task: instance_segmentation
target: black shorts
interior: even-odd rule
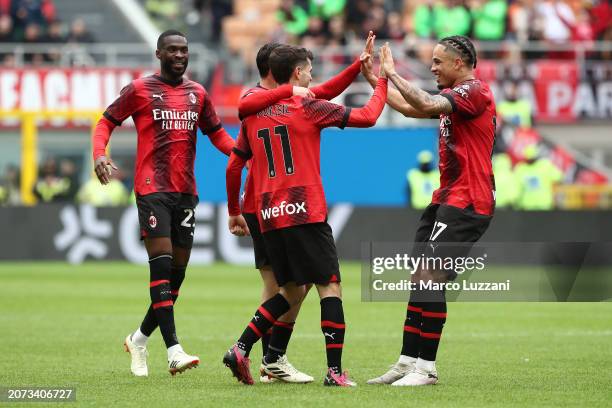
[[[192,248],[195,226],[195,209],[199,201],[197,196],[189,194],[177,193],[154,193],[145,195],[137,195],[136,200],[138,211],[141,234],[141,239],[148,237],[170,237],[173,244],[179,247],[190,249]]]
[[[424,243],[420,245],[416,244],[411,256],[416,257],[421,255],[445,258],[450,257],[464,257],[468,255],[474,243],[478,241],[486,231],[493,217],[475,213],[470,208],[462,209],[448,205],[430,204],[424,211],[418,225],[415,237],[415,243]],[[450,272],[448,278],[452,280],[457,277],[456,272]],[[436,243],[452,243],[458,245],[436,245]]]
[[[283,286],[289,282],[293,282],[297,285],[312,283],[324,285],[333,282],[341,282],[337,252],[331,228],[325,221],[321,223],[306,224],[269,231],[262,234],[264,239],[276,280],[279,286]]]
[[[253,243],[254,251],[255,263],[255,267],[258,269],[271,265],[270,258],[266,249],[265,242],[262,234],[260,230],[259,222],[256,214],[252,213],[242,213],[248,226]]]

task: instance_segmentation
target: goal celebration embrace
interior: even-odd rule
[[[160,73],[131,82],[108,108],[97,125],[94,140],[95,172],[102,184],[108,183],[113,169],[118,169],[104,153],[113,128],[132,115],[137,126],[138,142],[135,189],[142,238],[149,255],[150,305],[140,326],[126,337],[124,344],[131,357],[131,370],[134,376],[148,376],[147,340],[158,326],[168,351],[168,371],[173,375],[198,366],[200,357],[186,354],[178,340],[173,308],[185,277],[195,229],[195,208],[198,202],[194,170],[196,127],[209,136],[214,146],[229,156],[226,178],[230,233],[240,236],[250,235],[253,241],[255,266],[263,279],[262,301],[243,331],[223,357],[223,362],[240,383],[254,385],[250,354],[254,344],[261,340],[263,353],[258,372],[260,382],[310,383],[315,378],[295,368],[286,357],[290,339],[304,299],[315,289],[320,299],[320,325],[325,347],[327,372],[322,381],[325,386],[357,387],[341,360],[349,327],[345,319],[342,298],[342,281],[336,246],[330,225],[321,173],[321,131],[328,127],[374,127],[386,104],[408,117],[440,119],[439,151],[440,183],[415,230],[415,242],[476,242],[486,230],[493,216],[495,189],[491,160],[495,135],[495,102],[487,84],[475,78],[477,51],[467,36],[443,37],[432,50],[431,69],[441,93],[430,95],[396,73],[393,53],[387,43],[374,52],[375,33],[370,32],[359,58],[325,83],[310,88],[316,56],[306,48],[276,43],[265,44],[257,54],[256,63],[261,81],[242,96],[239,108],[241,127],[236,142],[225,132],[204,87],[183,77],[189,61],[188,39],[180,31],[168,30],[159,36],[156,55],[160,62]],[[447,315],[445,290],[414,290],[408,300],[400,358],[385,374],[367,381],[369,385],[420,386],[437,384],[436,357]],[[373,92],[364,107],[352,108],[328,102],[344,91],[360,74],[373,86]],[[412,281],[443,282],[455,279],[455,271],[418,269],[412,276]],[[248,173],[241,199],[242,170],[246,165]],[[379,68],[375,73],[372,65],[377,56]],[[462,256],[456,251],[447,256]]]
[[[2,284],[0,402],[72,402],[77,407],[397,407],[610,407],[612,273],[612,0],[0,0],[0,227],[0,280]]]

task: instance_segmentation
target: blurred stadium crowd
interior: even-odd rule
[[[53,0],[0,0],[0,43],[47,44],[51,45],[46,52],[29,52],[24,55],[24,59],[27,64],[38,66],[46,64],[56,64],[59,60],[61,51],[59,47],[63,44],[70,45],[95,42],[94,36],[89,32],[83,19],[77,18],[69,22],[64,22],[58,14]],[[10,67],[15,65],[15,56],[11,53],[0,53],[0,61],[3,66]]]
[[[204,27],[200,40],[216,46],[222,38],[229,50],[251,56],[255,42],[275,41],[298,44],[310,48],[344,46],[354,41],[359,42],[371,30],[377,33],[377,39],[410,43],[415,40],[432,40],[450,35],[467,35],[480,42],[501,41],[521,43],[543,41],[553,44],[581,43],[612,40],[612,2],[603,0],[308,0],[142,0],[145,9],[160,28],[173,26],[188,31],[190,27]],[[58,14],[53,0],[0,0],[0,43],[65,44],[94,43],[95,37],[88,29],[84,20],[79,18],[66,23]],[[33,64],[53,63],[58,61],[56,48],[44,54],[28,54],[27,62]],[[4,65],[12,65],[13,59],[10,54],[2,56]],[[612,60],[612,52],[603,52],[598,57]],[[556,53],[555,57],[571,56],[571,53]]]
[[[577,57],[567,45],[591,45],[600,41],[612,42],[612,1],[605,0],[297,0],[139,0],[153,22],[161,29],[175,27],[186,31],[191,42],[202,42],[220,54],[242,61],[242,66],[252,70],[254,55],[261,44],[270,41],[298,44],[330,54],[348,55],[345,50],[351,47],[359,48],[370,29],[375,32],[378,40],[386,40],[405,47],[406,52],[422,61],[426,72],[431,56],[431,41],[450,35],[467,35],[477,41],[481,56],[498,59],[527,58],[568,59]],[[95,43],[96,39],[83,18],[63,19],[53,0],[0,0],[0,44],[48,44],[45,52],[25,52],[23,62],[28,66],[59,65],[63,47]],[[84,168],[90,165],[80,160],[43,154],[33,192],[41,203],[64,201],[90,203],[97,205],[127,205],[131,199],[131,175],[119,172],[113,185],[101,188]],[[555,207],[554,186],[564,180],[550,170],[549,164],[541,164],[538,146],[526,146],[532,150],[520,158],[503,156],[495,162],[501,179],[513,186],[508,201],[501,197],[500,207],[528,209],[529,205],[521,204],[521,191],[527,191],[523,183],[538,186],[545,192],[547,204],[538,209],[551,209]],[[528,101],[519,96],[513,83],[504,93],[505,99],[498,102],[499,132],[498,140],[503,144],[505,132],[534,128],[534,112]],[[0,168],[0,205],[20,205],[20,167],[13,163]],[[597,61],[612,61],[612,50],[594,48],[588,54],[589,59]],[[15,55],[0,50],[0,67],[15,67]],[[512,52],[514,46],[524,51],[524,45],[545,44],[532,53]],[[408,174],[405,181],[412,194],[417,186],[410,185]],[[564,50],[556,50],[554,44],[565,45]],[[503,153],[506,145],[497,151]],[[123,169],[129,169],[127,162]]]
[[[415,40],[432,40],[451,35],[467,35],[479,42],[496,41],[507,41],[521,44],[531,41],[544,41],[553,44],[581,43],[602,40],[612,40],[612,7],[609,0],[380,0],[263,0],[259,1],[196,1],[193,9],[185,14],[185,22],[199,21],[199,15],[209,14],[213,22],[212,38],[217,39],[218,27],[222,27],[228,47],[247,56],[254,41],[258,40],[258,35],[269,40],[301,44],[309,48],[342,46],[365,37],[370,30],[376,32],[378,40],[385,40],[410,43]],[[180,10],[179,1],[148,0],[147,3],[176,3],[175,10]],[[610,60],[612,55],[608,52],[599,56]]]

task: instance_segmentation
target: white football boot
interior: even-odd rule
[[[413,363],[404,364],[399,362],[397,362],[391,366],[387,372],[380,376],[367,381],[367,384],[373,385],[382,384],[392,384],[398,380],[402,378],[415,369],[415,364]]]
[[[195,368],[199,365],[199,361],[200,361],[198,356],[192,356],[187,354],[181,350],[177,350],[168,361],[168,370],[173,377],[177,372],[182,373],[188,369]]]
[[[147,350],[145,346],[138,346],[132,342],[130,333],[126,338],[124,342],[124,348],[126,352],[130,353],[131,357],[131,372],[136,376],[141,376],[145,377],[148,376],[147,358],[148,354]]]
[[[262,363],[262,367],[265,373],[266,374],[281,381],[291,383],[309,383],[313,381],[313,377],[299,371],[289,362],[286,355],[279,357],[277,361],[273,363],[265,363],[265,358]]]
[[[435,385],[438,381],[437,370],[436,372],[435,363],[429,367],[425,367],[417,362],[414,370],[406,375],[402,378],[392,383],[392,386],[412,386]]]
[[[278,381],[277,379],[265,373],[264,366],[263,362],[260,367],[260,382],[263,383],[267,384],[268,383],[273,383]]]

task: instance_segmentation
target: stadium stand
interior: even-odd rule
[[[120,75],[117,69],[130,69],[125,78],[150,72],[157,66],[150,47],[155,39],[134,27],[138,25],[122,7],[129,3],[148,13],[152,27],[161,30],[170,26],[184,30],[190,39],[191,75],[206,85],[225,123],[236,123],[236,103],[244,85],[257,82],[257,74],[252,63],[256,50],[265,42],[276,41],[300,44],[313,50],[316,57],[314,76],[318,82],[337,72],[359,54],[362,40],[370,29],[376,32],[378,41],[390,41],[398,58],[397,71],[428,89],[435,90],[429,71],[431,44],[443,35],[467,34],[477,41],[479,52],[478,74],[492,84],[499,106],[511,113],[509,118],[500,111],[497,152],[507,152],[514,165],[523,160],[520,151],[535,143],[564,173],[563,186],[556,188],[556,205],[562,207],[610,207],[610,193],[607,184],[612,177],[612,149],[606,141],[612,113],[612,97],[609,90],[612,71],[612,6],[610,1],[444,0],[218,0],[138,0],[119,3],[113,0],[86,2],[71,0],[0,0],[0,59],[5,69],[16,69],[22,76],[26,67],[40,67],[42,76],[45,66],[60,66],[68,79],[73,73],[70,67],[95,66],[102,70],[99,75]],[[77,153],[62,154],[60,144],[51,142],[51,152],[43,151],[38,161],[47,156],[74,160],[83,181],[88,179],[87,158]],[[370,88],[359,79],[341,98],[346,105],[358,105]],[[0,167],[7,175],[5,184],[12,193],[10,202],[15,203],[14,175],[15,161],[7,158],[0,154]],[[380,127],[390,129],[418,124],[387,111],[381,118]],[[116,85],[103,92],[104,96],[83,115],[88,118],[119,90]],[[529,125],[512,123],[512,111],[531,109]],[[0,102],[2,109],[30,109],[20,101],[12,105],[13,96],[7,94]],[[69,102],[66,107],[74,110],[56,121],[74,121],[81,106]],[[525,103],[519,108],[509,99],[510,92],[517,92]],[[118,137],[119,152],[130,150],[133,144]],[[5,113],[2,126],[18,124]],[[48,107],[48,98],[43,95],[42,102],[31,106]],[[83,131],[83,118],[73,131]],[[46,122],[41,125],[41,135],[46,133]]]

